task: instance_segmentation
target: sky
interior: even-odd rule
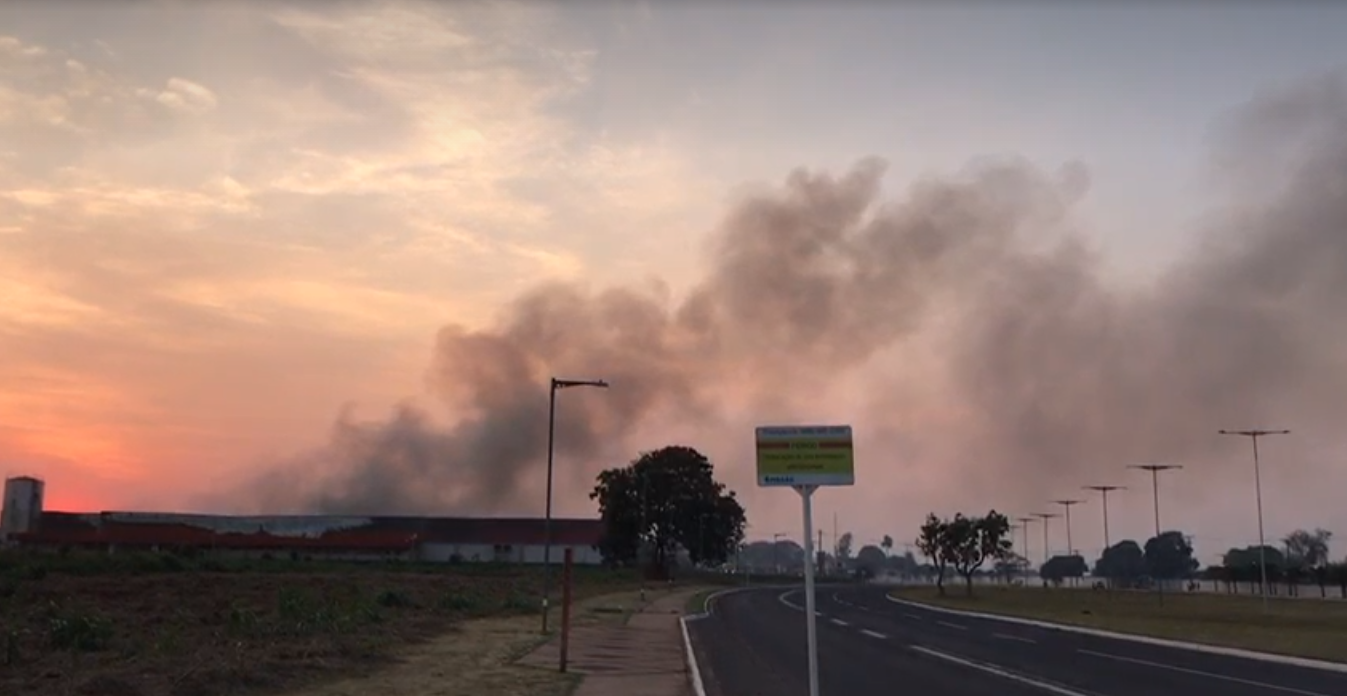
[[[858,486],[819,492],[815,515],[866,542],[912,539],[926,511],[1059,512],[1047,501],[1072,496],[1074,546],[1094,554],[1102,543],[1099,504],[1081,485],[1129,485],[1109,500],[1114,539],[1151,532],[1150,482],[1128,463],[1183,460],[1161,483],[1166,523],[1192,533],[1202,558],[1257,540],[1249,444],[1215,437],[1217,427],[1292,427],[1293,435],[1264,443],[1263,487],[1269,537],[1316,525],[1347,535],[1340,423],[1347,412],[1347,339],[1332,320],[1347,258],[1336,134],[1347,131],[1340,70],[1347,66],[1347,9],[1327,3],[945,3],[369,2],[129,1],[40,3],[22,0],[0,5],[0,473],[44,477],[50,508],[530,515],[542,512],[548,375],[611,379],[610,390],[567,390],[558,394],[558,515],[591,515],[593,474],[674,441],[704,450],[748,507],[751,537],[802,533],[797,496],[753,485],[752,426],[780,422],[849,422],[857,428]],[[1052,547],[1067,546],[1056,519]]]

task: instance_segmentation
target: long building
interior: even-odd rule
[[[289,515],[277,516],[237,516],[143,512],[60,512],[43,510],[44,482],[29,476],[6,480],[3,512],[0,516],[0,540],[12,545],[43,549],[80,548],[104,550],[209,551],[223,555],[235,555],[356,560],[414,560],[434,562],[483,562],[542,563],[548,536],[545,520],[537,518],[472,518],[450,517]],[[597,547],[604,531],[601,519],[552,519],[551,524],[552,560],[559,561],[565,548],[571,548],[575,563],[594,565],[603,562]]]

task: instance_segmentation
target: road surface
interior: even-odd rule
[[[816,591],[821,696],[891,696],[896,693],[941,696],[1191,696],[1202,694],[1229,696],[1347,696],[1347,673],[1319,670],[1084,635],[987,619],[967,618],[889,601],[882,587],[821,587]],[[791,696],[808,694],[807,660],[802,588],[743,589],[717,597],[711,614],[687,624],[708,696]]]

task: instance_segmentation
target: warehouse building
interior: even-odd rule
[[[28,476],[6,480],[3,515],[0,519],[0,541],[12,545],[40,549],[80,548],[101,550],[208,551],[216,554],[342,560],[411,560],[433,562],[465,562],[542,563],[548,534],[543,518],[472,518],[450,517],[290,515],[278,516],[237,516],[143,512],[59,512],[43,510],[43,483]],[[551,523],[552,560],[559,560],[566,548],[572,549],[574,563],[593,565],[603,562],[597,548],[604,529],[601,519],[553,519]]]

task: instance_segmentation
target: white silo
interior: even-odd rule
[[[6,538],[10,535],[28,532],[36,530],[43,510],[44,483],[38,479],[30,477],[16,477],[5,480],[3,509],[0,513],[0,538]]]

